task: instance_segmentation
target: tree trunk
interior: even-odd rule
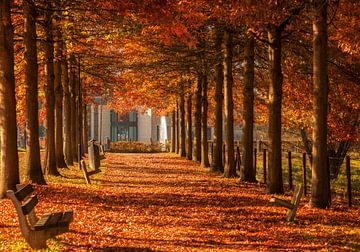
[[[179,153],[181,157],[186,157],[186,135],[185,116],[185,101],[184,94],[183,91],[180,95],[180,108],[179,106],[180,116],[180,153]]]
[[[81,159],[83,155],[83,150],[84,148],[82,138],[83,140],[83,133],[82,135],[83,127],[83,122],[82,103],[83,99],[82,98],[81,78],[81,67],[80,60],[79,58],[78,65],[78,69],[77,88],[77,120],[77,138],[77,150],[81,153],[77,153],[79,154]],[[100,120],[100,125],[102,124],[102,120]],[[101,142],[102,140],[102,136],[99,140]],[[104,105],[101,105],[101,112],[102,110],[102,106]]]
[[[56,163],[55,146],[55,106],[54,83],[54,44],[53,35],[52,18],[53,12],[51,11],[52,7],[52,2],[46,2],[46,8],[44,20],[45,26],[45,42],[44,46],[45,52],[45,66],[46,82],[44,86],[45,91],[46,105],[46,150],[44,168],[45,174],[58,176],[60,175],[57,169]]]
[[[195,112],[194,117],[195,129],[194,136],[195,140],[193,160],[199,162],[201,161],[201,106],[201,99],[202,87],[201,78],[199,74],[198,73],[198,77],[197,84],[195,94]]]
[[[326,1],[320,0],[315,0],[313,3],[313,11],[314,15],[313,26],[313,85],[314,89],[313,104],[314,127],[313,134],[313,152],[312,175],[312,185],[310,205],[317,208],[326,208],[330,206],[331,202],[330,177],[328,166],[327,153],[327,125],[328,95],[327,57],[327,5]]]
[[[180,132],[178,131],[180,131],[179,126],[179,111],[178,100],[176,103],[176,154],[179,154],[180,150],[180,146],[179,142],[180,140],[179,136]]]
[[[224,79],[222,51],[223,35],[222,29],[218,28],[216,32],[215,44],[216,56],[215,76],[216,80],[215,85],[215,114],[214,137],[214,148],[211,167],[211,171],[217,172],[215,171],[224,172],[224,168],[222,164],[223,163],[222,158],[222,153],[223,135],[222,137],[223,125],[222,111],[223,103],[223,89]]]
[[[172,113],[172,120],[171,137],[171,152],[174,153],[175,153],[176,139],[175,141],[176,135],[176,120],[175,118],[176,116],[175,112],[175,108]]]
[[[61,40],[62,38],[60,30],[59,31],[60,27],[55,27],[56,31],[56,35],[54,65],[54,73],[55,77],[54,81],[55,101],[55,143],[56,159],[56,163],[58,168],[68,168],[65,162],[63,146],[63,116],[62,112],[63,108],[62,103],[63,103],[62,72],[62,68],[61,64],[62,60],[63,43]],[[57,25],[58,22],[54,23]]]
[[[282,93],[282,88],[283,78],[281,66],[281,29],[273,25],[269,25],[268,29],[269,49],[270,83],[269,90],[269,127],[268,131],[269,137],[269,153],[268,180],[267,190],[269,194],[278,193],[280,194],[284,192],[282,178],[281,144],[281,115]]]
[[[210,166],[208,155],[208,135],[207,133],[208,129],[208,125],[207,121],[208,121],[207,115],[208,109],[207,88],[208,83],[207,78],[207,70],[204,75],[202,77],[202,102],[201,123],[201,136],[202,134],[201,141],[201,167],[205,168]]]
[[[243,166],[241,166],[240,175],[240,179],[243,181],[252,182],[256,182],[256,167],[254,167],[253,152],[253,132],[254,124],[253,126],[254,114],[254,52],[255,46],[254,39],[252,35],[246,35],[246,42],[244,52],[244,70],[243,93],[243,130],[242,141],[244,153],[243,160]]]
[[[236,171],[234,161],[234,135],[233,122],[234,124],[233,115],[233,85],[232,62],[232,58],[233,54],[232,52],[233,48],[232,39],[232,33],[229,31],[225,31],[224,36],[225,45],[224,52],[224,101],[225,109],[224,113],[225,119],[225,145],[226,151],[224,173],[224,177],[230,178],[231,177],[236,177]]]
[[[15,83],[14,72],[14,61],[13,38],[13,27],[11,22],[10,9],[10,0],[0,0],[0,51],[0,121],[0,198],[5,197],[6,191],[10,189],[14,190],[17,183],[19,183],[19,170],[17,146],[16,117]]]
[[[83,124],[82,131],[82,152],[84,153],[88,153],[88,130],[87,107],[86,103],[82,102],[82,120]],[[110,148],[109,145],[108,148]]]
[[[66,163],[69,167],[73,165],[72,149],[71,143],[72,145],[71,139],[72,135],[71,126],[71,101],[70,86],[72,81],[71,77],[69,81],[68,62],[66,56],[63,58],[62,65],[62,69],[63,75],[62,84],[64,92],[64,142],[65,146],[64,147],[65,159]]]
[[[73,162],[78,160],[77,159],[77,120],[76,99],[76,60],[74,55],[72,55],[70,61],[71,65],[70,66],[70,86],[69,84],[70,90],[69,88],[70,94],[70,101],[71,107],[70,105],[71,115],[71,154]]]
[[[23,1],[24,23],[25,27],[24,32],[24,42],[25,50],[24,54],[25,68],[26,101],[26,157],[25,179],[30,180],[34,183],[41,184],[46,184],[41,167],[41,162],[39,140],[39,130],[38,107],[38,71],[36,35],[36,10],[33,2],[27,1]]]
[[[192,96],[190,92],[187,96],[187,107],[186,105],[187,111],[187,134],[186,132],[187,140],[187,151],[186,156],[188,160],[192,160],[192,147],[193,143],[192,138]]]

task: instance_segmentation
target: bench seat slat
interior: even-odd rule
[[[73,211],[71,210],[64,212],[62,217],[59,221],[58,224],[58,226],[63,227],[69,225],[70,221],[71,223],[73,219]]]
[[[34,189],[31,184],[28,184],[26,185],[22,188],[16,192],[15,193],[16,198],[21,202],[22,201],[28,197],[28,196],[34,192]]]
[[[25,201],[25,202],[22,206],[22,208],[21,206],[24,215],[28,215],[31,212],[38,202],[38,199],[36,195],[32,195],[29,199]]]
[[[62,218],[63,212],[54,212],[56,213],[52,213],[50,218],[48,222],[46,224],[46,228],[56,227],[59,220]]]
[[[46,224],[49,220],[51,216],[51,213],[46,213],[48,214],[43,215],[41,219],[39,219],[37,223],[34,225],[33,230],[37,230],[36,231],[40,230],[44,230],[46,226]]]
[[[270,199],[270,202],[282,206],[286,208],[291,209],[295,206],[294,205],[286,201],[282,200],[278,198],[273,197],[273,198]]]

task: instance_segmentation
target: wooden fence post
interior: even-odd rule
[[[266,155],[266,149],[263,149],[263,175],[264,177],[263,178],[265,186],[267,182],[266,165],[267,162],[266,157],[267,153]]]
[[[303,160],[302,164],[303,162],[303,178],[304,192],[304,196],[308,195],[307,194],[307,186],[306,171],[306,153],[303,153],[303,157],[302,162]]]
[[[257,148],[254,148],[254,160],[253,164],[254,166],[253,165],[254,172],[256,175],[257,165]]]
[[[350,163],[350,156],[346,156],[346,167],[347,183],[347,192],[348,202],[348,206],[351,207],[352,205],[352,199],[351,184],[351,180]]]
[[[291,151],[288,151],[288,167],[289,171],[288,176],[289,190],[292,190],[293,188],[292,170],[292,160],[291,153],[292,155]]]

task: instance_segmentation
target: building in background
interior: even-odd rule
[[[94,139],[104,144],[105,144],[108,138],[113,142],[118,141],[136,141],[146,143],[164,143],[171,138],[171,121],[170,117],[162,116],[160,117],[152,113],[150,109],[143,113],[134,111],[124,114],[108,109],[105,105],[100,103],[100,105],[91,105],[88,109],[88,119],[89,139]]]

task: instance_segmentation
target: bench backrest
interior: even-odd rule
[[[291,201],[291,203],[293,206],[293,208],[288,210],[287,216],[286,217],[287,221],[293,221],[295,217],[297,209],[299,205],[301,197],[303,193],[304,187],[304,186],[301,182],[301,184],[296,186],[293,197]]]
[[[300,199],[304,189],[304,187],[302,183],[298,185],[297,185],[294,191],[293,197],[291,201],[292,204],[297,206],[298,204],[299,206]]]
[[[11,200],[15,207],[19,220],[21,230],[25,237],[27,237],[27,235],[30,231],[30,227],[37,219],[34,209],[38,202],[37,196],[33,194],[34,190],[31,184],[26,184],[24,185],[17,185],[18,190],[15,193],[12,189],[7,191],[7,195]],[[29,217],[29,220],[26,218]],[[30,226],[29,224],[30,221]]]

